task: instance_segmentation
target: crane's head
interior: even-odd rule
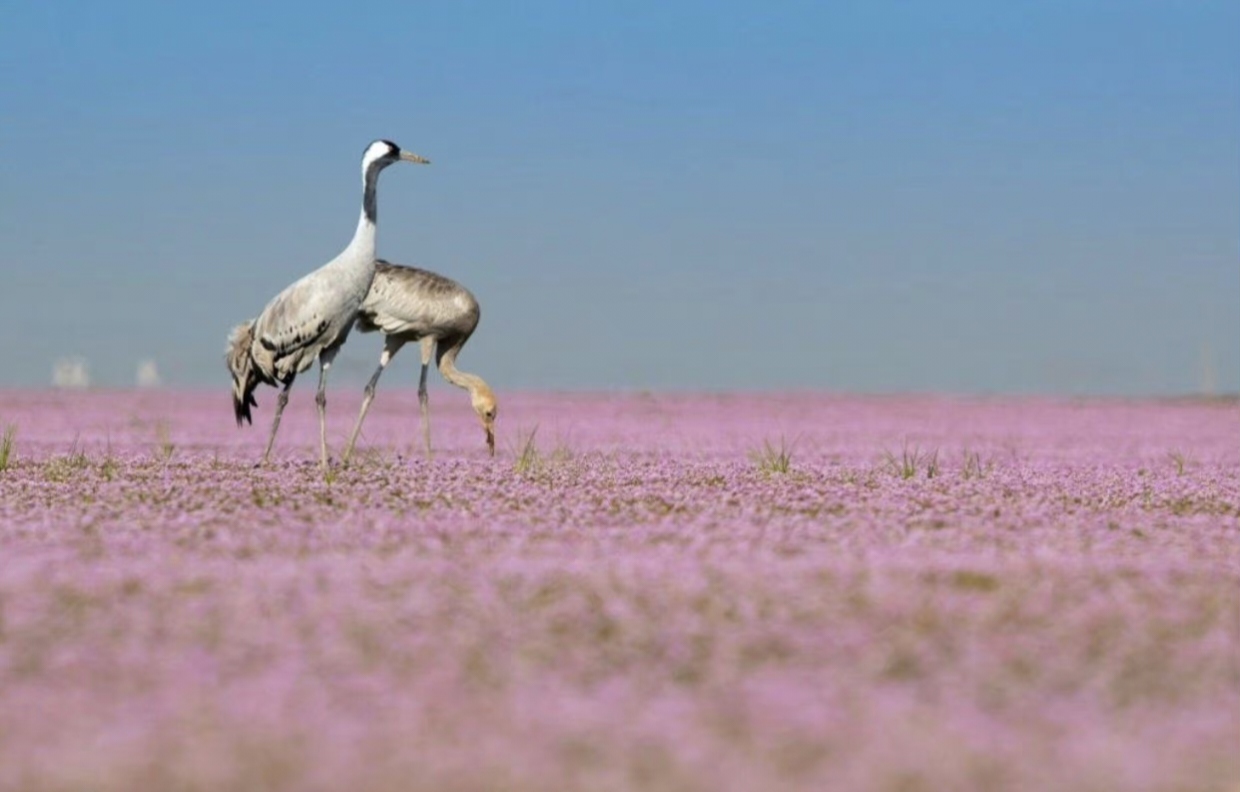
[[[471,400],[472,406],[482,423],[486,434],[486,442],[491,456],[495,455],[495,436],[494,425],[498,411],[498,405],[495,395],[487,385],[479,383],[471,391]]]
[[[376,140],[367,147],[363,156],[363,173],[368,172],[372,167],[380,169],[399,161],[404,161],[419,164],[430,164],[429,160],[416,154],[402,150],[393,142],[386,140]]]

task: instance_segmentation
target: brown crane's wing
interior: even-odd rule
[[[477,325],[480,313],[477,301],[470,292],[454,280],[430,271],[414,267],[393,264],[379,260],[370,290],[359,312],[357,327],[362,332],[379,331],[393,335],[425,336],[469,335]]]

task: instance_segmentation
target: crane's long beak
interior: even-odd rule
[[[495,453],[495,434],[493,426],[488,424],[484,427],[486,432],[486,440],[490,455],[490,456],[494,457]]]
[[[409,162],[417,164],[430,164],[430,160],[414,153],[402,150],[400,154],[400,159]]]

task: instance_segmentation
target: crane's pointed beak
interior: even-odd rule
[[[400,159],[409,162],[417,164],[430,164],[430,160],[414,153],[402,150],[400,154]]]
[[[495,456],[495,435],[494,428],[488,424],[485,428],[486,434],[486,440],[491,458]]]

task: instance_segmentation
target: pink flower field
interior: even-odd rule
[[[0,542],[0,789],[9,790],[1157,790],[1240,790],[1240,408],[1235,401],[1072,401],[818,395],[500,394],[499,453],[491,459],[467,400],[454,390],[432,392],[433,460],[419,454],[416,394],[382,387],[351,467],[320,472],[312,386],[294,389],[270,469],[256,469],[274,404],[274,390],[260,391],[255,427],[234,428],[228,392],[0,392]],[[331,449],[339,455],[361,394],[341,388],[328,398]]]

